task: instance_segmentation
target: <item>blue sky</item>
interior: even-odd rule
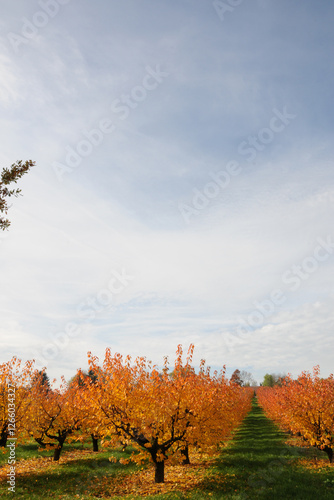
[[[215,2],[200,0],[125,0],[121,2],[77,0],[1,1],[0,75],[1,136],[0,167],[7,167],[17,160],[35,159],[36,167],[19,182],[24,196],[12,201],[10,231],[0,234],[1,270],[1,362],[16,355],[24,359],[35,358],[38,367],[46,366],[51,377],[71,377],[78,367],[85,368],[88,349],[102,359],[106,347],[123,354],[144,355],[159,364],[167,354],[172,361],[177,345],[195,343],[195,364],[203,357],[215,369],[225,364],[229,375],[236,368],[250,371],[259,382],[266,372],[289,372],[295,375],[319,363],[323,375],[332,374],[334,237],[333,224],[334,189],[333,152],[333,35],[334,7],[327,1],[250,0]]]

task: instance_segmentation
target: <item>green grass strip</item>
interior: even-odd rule
[[[226,482],[211,482],[212,495],[202,498],[243,500],[252,499],[288,500],[292,499],[313,500],[317,499],[326,500],[334,500],[334,468],[328,468],[315,472],[297,465],[296,460],[304,456],[311,451],[304,448],[291,447],[284,444],[287,438],[286,434],[280,431],[272,421],[268,419],[254,397],[251,411],[247,416],[228,447],[223,450],[215,469],[222,477],[227,475]],[[321,452],[312,448],[313,456],[323,456]]]

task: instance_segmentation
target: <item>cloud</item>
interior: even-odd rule
[[[168,2],[137,2],[126,0],[123,4],[70,2],[16,54],[6,40],[1,46],[2,89],[0,94],[2,145],[0,164],[7,167],[19,158],[36,160],[37,166],[19,182],[24,196],[14,200],[8,215],[13,222],[7,237],[0,237],[3,358],[41,354],[48,344],[58,347],[55,356],[45,356],[51,376],[71,373],[86,362],[86,349],[96,350],[101,357],[107,345],[122,352],[148,356],[159,363],[165,353],[173,356],[177,343],[195,343],[198,358],[205,357],[210,365],[253,370],[260,380],[265,371],[309,369],[314,359],[329,370],[328,354],[331,338],[329,323],[331,302],[332,256],[317,265],[294,292],[282,277],[296,266],[310,265],[318,240],[332,235],[333,187],[332,113],[330,105],[332,10],[306,3],[302,12],[290,2],[242,2],[222,23],[211,4],[184,2],[176,7]],[[250,332],[234,353],[226,339],[278,288],[287,300]],[[20,33],[23,16],[31,20],[35,10],[25,2],[5,7],[2,24],[9,31]],[[207,195],[213,174],[225,171],[230,161],[237,162],[240,172],[215,190],[214,196]],[[141,100],[141,89],[148,67],[168,73],[161,83]],[[77,156],[83,140],[89,150],[58,179],[54,163],[65,165],[69,150]],[[281,132],[269,133],[275,109],[296,116]],[[97,144],[92,144],[92,132],[107,118],[114,129]],[[118,294],[111,291],[115,271],[134,277]],[[182,203],[194,208],[195,193],[203,202],[186,222],[179,207]],[[126,119],[112,107],[116,100],[123,102],[132,93],[138,97],[127,106]],[[64,332],[74,322],[82,331],[61,347]],[[239,144],[251,142],[252,155],[241,153]],[[316,350],[310,350],[312,338],[319,338]]]
[[[0,53],[0,73],[1,77],[0,84],[0,105],[6,108],[18,105],[22,98],[19,92],[19,81],[18,77],[16,73],[15,66],[7,55],[3,51],[3,47],[1,43],[0,47],[2,53]]]

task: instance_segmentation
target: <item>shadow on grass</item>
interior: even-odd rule
[[[96,498],[93,493],[97,483],[107,477],[112,480],[125,481],[127,476],[139,468],[135,463],[121,464],[118,460],[119,458],[128,459],[134,450],[130,447],[124,451],[116,450],[112,450],[112,455],[116,457],[118,462],[112,462],[108,459],[111,454],[111,451],[98,452],[87,456],[75,458],[67,462],[60,462],[56,464],[51,461],[45,463],[46,467],[51,466],[38,472],[33,469],[27,470],[25,474],[18,473],[16,477],[15,498],[21,499],[56,498]],[[0,484],[0,498],[5,497],[8,493],[6,481],[3,479]],[[12,497],[14,493],[9,493]]]
[[[295,499],[312,500],[316,499],[327,500],[334,499],[334,470],[325,471],[321,474],[317,474],[296,465],[296,460],[302,456],[300,449],[284,445],[287,435],[280,431],[273,422],[266,417],[254,398],[252,409],[237,432],[228,447],[223,450],[214,467],[215,474],[205,480],[202,485],[203,498],[222,499],[259,499],[282,500]]]
[[[114,477],[118,481],[124,479],[137,468],[135,464],[122,465],[118,462],[112,463],[105,457],[96,458],[92,457],[91,459],[80,459],[65,463],[59,463],[57,467],[38,473],[32,471],[25,475],[17,475],[16,482],[15,498],[64,498],[82,498],[82,495],[89,497],[95,486],[102,478],[107,476],[110,478]],[[5,488],[3,482],[0,487],[0,497],[4,496]]]
[[[16,446],[15,453],[17,460],[25,459],[25,460],[34,458],[47,457],[53,457],[53,451],[43,449],[38,443],[33,440],[26,443],[20,443]],[[62,452],[61,457],[64,456],[65,452],[68,451],[87,449],[91,450],[92,448],[90,440],[84,444],[77,442],[65,443]],[[0,466],[6,464],[8,460],[8,449],[5,448],[3,449],[0,448]]]

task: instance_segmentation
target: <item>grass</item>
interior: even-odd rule
[[[219,484],[213,485],[213,494],[210,498],[219,499],[261,499],[280,500],[295,499],[312,500],[320,498],[324,500],[334,500],[334,468],[328,466],[328,461],[325,454],[313,448],[293,447],[286,445],[287,435],[279,430],[272,421],[267,418],[254,399],[252,411],[248,414],[233,440],[227,448],[223,450],[215,468],[218,473],[228,475],[228,480],[222,488]]]
[[[146,465],[142,470],[133,464],[123,465],[118,461],[114,464],[109,461],[110,451],[105,451],[94,454],[88,447],[77,444],[65,445],[60,463],[56,464],[51,461],[52,452],[37,452],[37,447],[32,443],[17,448],[17,458],[24,458],[27,469],[25,473],[17,477],[15,497],[24,500],[36,500],[41,498],[74,499],[89,500],[101,498],[119,499],[125,497],[120,494],[114,496],[112,486],[117,483],[119,493],[126,489],[135,479],[133,492],[126,499],[167,500],[215,500],[228,499],[239,500],[254,499],[287,500],[291,499],[314,500],[334,500],[334,467],[329,467],[325,454],[315,449],[296,446],[289,446],[285,443],[288,437],[266,418],[254,399],[252,410],[227,446],[223,448],[220,455],[209,468],[203,468],[201,464],[186,468],[166,466],[166,485],[154,486],[152,470]],[[112,454],[118,458],[128,458],[133,449],[128,448],[123,452],[114,450]],[[8,494],[6,482],[3,478],[0,483],[0,496],[5,498]],[[7,462],[6,456],[1,456],[1,463]],[[174,491],[162,493],[174,486]],[[156,494],[148,494],[154,491],[161,491]]]
[[[129,458],[133,451],[133,447],[129,447],[124,451],[112,450],[112,455],[117,458],[117,463],[110,462],[109,458],[111,454],[110,450],[93,453],[90,444],[83,445],[78,443],[65,444],[58,464],[52,461],[53,451],[38,451],[38,446],[32,442],[17,447],[16,454],[17,459],[20,464],[20,475],[16,477],[15,499],[35,500],[43,498],[60,498],[64,500],[77,498],[90,500],[97,497],[91,495],[90,489],[106,476],[120,480],[134,471],[138,468],[135,464],[122,465],[118,460]],[[0,489],[0,498],[14,494],[9,492],[6,479],[1,478]],[[1,459],[1,463],[7,463],[7,456],[3,455]]]
[[[15,451],[16,459],[19,460],[26,460],[34,458],[43,457],[53,457],[53,451],[49,451],[41,450],[40,446],[32,439],[24,444],[18,445]],[[90,448],[90,441],[84,445],[78,442],[73,442],[70,444],[66,443],[64,444],[62,453],[74,450],[72,449],[80,450],[84,448]],[[1,454],[1,448],[0,450],[0,466],[7,463],[7,454]]]

